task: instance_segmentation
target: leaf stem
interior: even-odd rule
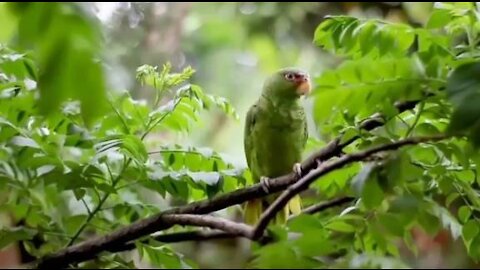
[[[67,245],[67,247],[69,247],[74,244],[76,240],[85,229],[93,218],[101,209],[103,205],[108,198],[112,192],[108,192],[103,195],[103,196],[94,210],[90,212],[90,213],[85,221],[71,239]],[[121,171],[118,175],[112,182],[112,188],[114,188],[121,178],[123,173],[128,166],[132,160],[130,157],[124,164]]]
[[[86,209],[88,214],[91,215],[92,212],[91,211],[86,202],[84,198],[81,198],[81,200],[83,203]]]
[[[160,117],[154,124],[151,124],[151,118],[149,121],[148,127],[144,134],[141,136],[141,140],[142,140],[151,132],[153,128],[163,121],[165,117],[172,113],[176,108],[184,97],[180,97],[175,103],[172,109],[167,112]]]
[[[109,99],[107,99],[109,103],[109,104],[120,120],[121,120],[122,124],[124,127],[128,135],[129,134],[131,133],[129,128],[127,124],[124,119],[119,112],[112,103],[113,102]]]
[[[415,128],[419,121],[421,114],[423,111],[425,104],[425,102],[421,101],[418,110],[416,113],[415,118],[413,123],[409,128],[406,133],[404,138],[408,138],[413,130]]]

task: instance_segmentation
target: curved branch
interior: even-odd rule
[[[173,225],[164,220],[167,214],[205,214],[223,209],[249,200],[266,196],[283,190],[292,184],[296,182],[297,178],[293,172],[286,175],[268,180],[269,190],[267,194],[259,183],[246,188],[237,190],[230,193],[221,195],[213,199],[208,199],[172,209],[138,221],[126,227],[120,229],[108,235],[97,237],[69,247],[58,252],[47,256],[39,260],[37,267],[42,268],[53,266],[58,267],[63,267],[71,263],[85,261],[93,258],[99,253],[105,251],[113,251],[124,244],[146,235],[169,228]],[[317,161],[324,161],[341,154],[344,148],[360,137],[354,137],[347,141],[340,144],[342,136],[338,136],[319,151],[313,154],[302,163],[302,177],[317,167]],[[376,114],[366,120],[360,125],[360,129],[371,130],[383,125],[384,121],[381,114]],[[419,101],[409,101],[395,104],[395,107],[401,112],[414,108]],[[257,232],[256,238],[261,236]]]
[[[146,219],[119,230],[111,234],[96,238],[78,245],[66,249],[56,254],[44,258],[37,263],[37,268],[63,267],[72,263],[84,261],[94,256],[97,252],[104,251],[116,252],[124,250],[124,243],[165,228],[177,225],[183,225],[202,226],[221,230],[234,236],[240,236],[248,238],[252,238],[253,234],[253,228],[245,224],[235,222],[222,218],[210,216],[204,216],[189,214],[169,214],[165,213],[153,219]],[[158,224],[160,227],[156,228],[154,224]],[[153,220],[158,223],[152,223]]]
[[[199,226],[208,227],[214,229],[218,229],[236,236],[242,236],[248,238],[252,238],[253,228],[247,225],[242,223],[238,223],[231,221],[227,219],[206,215],[182,214],[169,214],[164,217],[165,222],[176,225],[184,225]]]
[[[217,230],[212,231],[198,230],[181,232],[174,233],[157,235],[152,238],[156,241],[166,243],[173,243],[191,241],[203,241],[219,239],[225,239],[239,237],[239,235],[237,235]],[[136,248],[134,241],[126,244],[124,244],[113,250],[110,252],[120,252]]]
[[[316,204],[313,205],[306,208],[302,211],[302,214],[312,214],[320,212],[325,210],[331,208],[347,203],[351,202],[356,198],[350,197],[341,197],[329,201]]]
[[[413,145],[425,142],[442,140],[452,135],[439,134],[439,135],[424,137],[412,137],[394,142],[389,144],[382,145],[359,152],[345,155],[334,161],[322,164],[316,169],[310,171],[308,175],[304,177],[294,184],[288,187],[267,209],[262,215],[255,229],[253,238],[256,239],[262,236],[269,223],[273,218],[288,202],[293,197],[309,187],[309,185],[322,176],[330,172],[340,168],[350,163],[363,160],[376,153],[385,151],[394,150],[407,145]]]

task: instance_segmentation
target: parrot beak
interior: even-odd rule
[[[306,73],[305,75],[298,76],[295,81],[296,81],[297,85],[298,85],[296,90],[297,94],[302,95],[306,95],[310,93],[311,89],[311,85],[309,77]]]

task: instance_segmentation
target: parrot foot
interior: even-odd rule
[[[264,176],[262,176],[261,178],[260,176],[260,181],[262,188],[266,193],[270,193],[269,190],[270,186],[268,182],[269,178]]]
[[[300,179],[302,175],[302,172],[301,163],[295,163],[293,167],[293,170],[297,179]]]
[[[318,158],[316,161],[317,165],[317,169],[318,168],[324,163],[320,160]]]

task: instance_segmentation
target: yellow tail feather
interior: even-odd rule
[[[302,205],[301,204],[301,199],[300,195],[296,195],[289,201],[288,205],[290,212],[294,215],[299,215],[301,212]]]
[[[258,221],[262,213],[262,202],[260,199],[256,199],[246,202],[246,204],[244,210],[244,215],[245,223],[249,225],[254,226]]]
[[[252,226],[256,225],[260,218],[262,214],[266,209],[264,209],[262,199],[256,199],[246,202],[244,209],[244,217],[245,223]],[[275,217],[272,221],[273,224],[281,225],[286,223],[290,214],[297,215],[301,213],[301,199],[299,195],[294,196],[283,209],[283,210],[278,212]]]

